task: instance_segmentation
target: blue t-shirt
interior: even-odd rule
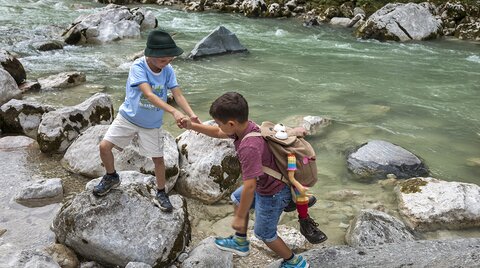
[[[167,100],[167,91],[178,87],[178,85],[174,71],[171,65],[169,64],[162,69],[160,73],[154,73],[148,66],[145,57],[141,57],[134,62],[130,69],[128,78],[126,84],[126,93],[125,100],[119,109],[119,113],[129,121],[134,124],[144,128],[160,128],[163,123],[163,117],[164,111],[150,103],[143,94],[139,87],[140,84],[147,83],[151,86],[153,93],[166,102]]]

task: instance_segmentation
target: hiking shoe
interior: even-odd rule
[[[215,244],[219,249],[232,252],[240,256],[246,256],[250,253],[249,246],[250,243],[247,241],[243,244],[239,244],[235,239],[233,235],[225,238],[217,237],[214,242]]]
[[[285,261],[285,259],[281,264],[280,268],[306,268],[310,267],[308,263],[302,256],[298,255],[296,255],[294,259],[289,261]]]
[[[284,208],[284,212],[291,212],[296,210],[296,204],[292,199],[288,205]],[[310,196],[309,198],[308,207],[312,207],[316,202],[318,200],[314,197],[316,196]]]
[[[103,196],[107,194],[112,188],[115,188],[119,186],[121,182],[118,173],[113,174],[115,175],[107,175],[109,174],[104,175],[98,185],[95,186],[93,190],[93,194],[96,196]]]
[[[156,202],[159,207],[162,211],[168,212],[172,212],[173,208],[173,207],[166,192],[164,191],[157,191],[157,193],[155,199]]]
[[[309,215],[307,218],[303,219],[299,219],[300,227],[300,231],[303,236],[311,243],[313,244],[317,244],[325,241],[328,239],[326,235],[320,230],[318,228],[318,223],[316,223]]]

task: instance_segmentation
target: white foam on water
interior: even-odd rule
[[[480,63],[480,56],[476,55],[473,55],[469,56],[465,59],[468,61],[479,63]]]

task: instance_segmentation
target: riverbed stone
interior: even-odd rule
[[[411,3],[403,4],[397,3],[395,4],[388,4],[378,10],[367,19],[365,23],[358,28],[356,33],[358,37],[366,39],[373,38],[382,41],[390,40],[395,41],[425,40],[434,39],[442,35],[442,23],[440,19],[434,16],[431,12],[432,8],[429,3],[419,4]]]
[[[363,180],[370,179],[385,179],[388,174],[393,174],[400,179],[406,179],[418,176],[424,176],[428,175],[429,171],[425,164],[416,156],[414,154],[399,146],[386,141],[378,140],[372,140],[367,143],[362,145],[355,151],[349,155],[348,154],[347,162],[349,170]]]
[[[67,44],[102,43],[119,40],[126,38],[140,37],[141,30],[155,28],[157,25],[157,21],[153,13],[142,8],[131,8],[119,5],[109,4],[109,5],[92,14],[80,15],[66,30],[63,36]]]
[[[4,104],[5,103],[14,98],[20,98],[21,96],[21,92],[18,87],[18,86],[12,76],[6,71],[0,68],[0,105]]]
[[[480,227],[480,186],[471,183],[451,182],[440,180],[430,177],[425,178],[417,177],[399,183],[395,189],[400,213],[410,227],[417,230],[421,230],[430,231],[443,228],[450,229],[461,229],[471,227]]]
[[[77,257],[73,251],[64,245],[62,244],[52,244],[44,249],[53,259],[56,262],[63,268],[76,268],[80,266],[80,263]]]
[[[61,210],[54,219],[52,228],[56,235],[57,241],[69,247],[83,258],[110,266],[125,266],[130,262],[135,261],[158,267],[165,267],[176,259],[177,255],[181,253],[190,240],[191,230],[185,200],[179,195],[169,196],[174,209],[171,213],[162,212],[155,204],[154,197],[143,183],[122,185],[117,189],[110,191],[108,195],[98,198],[89,191],[85,191],[78,194],[71,200],[65,203]]]
[[[289,248],[294,251],[298,253],[298,252],[302,252],[312,248],[312,246],[300,232],[298,228],[296,228],[282,224],[277,226],[278,230],[278,234]],[[248,236],[250,239],[251,245],[260,249],[265,252],[269,252],[272,255],[276,255],[265,243],[256,237],[253,230],[248,230]]]
[[[345,237],[346,243],[351,246],[356,247],[373,246],[388,243],[397,243],[407,241],[415,241],[415,236],[402,221],[384,212],[370,209],[366,209],[361,211],[351,222],[347,230]]]
[[[41,86],[39,82],[37,81],[29,81],[27,80],[19,85],[19,88],[22,93],[28,92],[31,91],[39,91],[41,88]]]
[[[14,200],[18,203],[28,207],[35,207],[44,206],[49,204],[61,202],[63,198],[63,189],[62,182],[60,178],[54,178],[50,179],[46,179],[35,181],[18,192]]]
[[[188,253],[188,258],[182,263],[181,268],[210,268],[212,267],[233,268],[233,253],[226,251],[221,250],[215,246],[214,241],[214,237],[208,237],[200,242],[195,248]]]
[[[63,49],[64,44],[63,41],[57,40],[43,40],[45,41],[37,42],[34,45],[37,50],[42,51],[47,51]]]
[[[101,124],[110,124],[113,120],[113,105],[109,95],[102,93],[97,93],[77,106],[66,107],[53,111],[44,114],[38,129],[38,133],[37,140],[39,143],[41,151],[45,153],[50,152],[64,152],[79,134],[87,129],[91,126]]]
[[[39,84],[40,83],[42,90],[61,89],[73,87],[81,84],[86,82],[86,76],[84,72],[79,72],[73,71],[75,72],[65,72],[38,79]]]
[[[190,53],[188,57],[192,59],[196,59],[202,57],[231,53],[242,52],[246,52],[247,50],[240,42],[235,34],[223,26],[219,26],[208,35],[198,42]]]
[[[240,6],[240,10],[242,10],[244,15],[247,17],[259,17],[263,15],[267,9],[267,6],[264,0],[243,0],[242,4]]]
[[[337,246],[324,249],[313,249],[301,254],[309,261],[311,267],[473,267],[480,267],[480,238],[470,238],[468,239],[446,240],[423,240],[364,247],[359,247]],[[277,260],[266,267],[271,268],[279,267],[281,260]]]
[[[70,146],[65,153],[61,162],[63,167],[71,172],[83,175],[92,178],[104,175],[105,169],[102,165],[99,153],[99,145],[110,125],[97,125],[89,128],[78,137]],[[136,171],[148,174],[155,174],[153,160],[140,154],[137,140],[138,138],[134,137],[131,143],[122,150],[113,149],[116,171],[129,170]],[[161,129],[164,136],[164,160],[166,169],[167,189],[170,190],[174,185],[180,173],[179,154],[174,137],[168,131]],[[89,154],[88,158],[83,157]]]
[[[9,52],[5,50],[1,49],[0,50],[0,69],[2,69],[9,73],[13,78],[17,85],[23,82],[26,78],[26,73],[24,68],[20,61],[13,55]],[[0,85],[2,84],[4,83],[0,83]]]
[[[37,138],[38,128],[43,114],[52,111],[56,109],[52,106],[48,105],[43,105],[36,102],[13,99],[8,102],[4,104],[0,107],[0,115],[3,119],[2,130],[7,133],[24,134],[31,138],[35,139]]]
[[[37,147],[38,150],[38,143],[33,139],[29,137],[23,136],[6,136],[1,138],[0,139],[0,150],[9,150],[20,149],[33,148]]]
[[[57,268],[61,268],[61,266],[47,253],[43,251],[35,249],[37,250],[22,250],[17,253],[13,258],[8,261],[8,266],[1,266],[4,267],[40,267]]]
[[[212,204],[223,198],[233,192],[241,183],[240,177],[241,169],[233,144],[233,139],[215,139],[188,129],[177,138],[177,143],[180,154],[180,166],[182,171],[176,185],[175,189],[181,194],[190,197],[198,199],[207,204]],[[215,124],[212,120],[204,123],[212,125]]]
[[[152,268],[152,266],[142,262],[130,262],[124,267],[127,268]]]

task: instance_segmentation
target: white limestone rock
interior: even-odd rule
[[[207,204],[212,204],[231,193],[241,184],[240,175],[241,171],[240,164],[236,155],[232,139],[217,139],[189,130],[181,134],[177,139],[177,143],[180,154],[180,166],[182,171],[176,185],[176,190],[181,194],[190,197],[198,199]],[[214,124],[213,120],[203,124]]]
[[[429,177],[425,178],[418,177],[410,179],[400,183],[395,189],[399,204],[398,204],[400,212],[411,228],[419,230],[425,230],[429,231],[443,228],[452,229],[460,229],[470,227],[480,227],[480,188],[477,184],[444,181]]]

